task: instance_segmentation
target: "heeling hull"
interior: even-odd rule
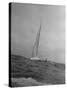
[[[38,57],[31,57],[33,58],[29,58],[32,60],[42,60]]]

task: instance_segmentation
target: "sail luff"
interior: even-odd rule
[[[41,25],[40,28],[37,34],[36,41],[36,55],[37,57],[38,51],[39,41],[40,37]]]

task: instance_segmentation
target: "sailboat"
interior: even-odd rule
[[[33,60],[40,60],[40,58],[38,56],[38,49],[40,37],[41,27],[41,22],[40,25],[39,29],[37,33],[36,39],[33,47],[32,55],[30,59]]]

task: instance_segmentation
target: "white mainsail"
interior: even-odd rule
[[[41,22],[40,25],[39,29],[37,33],[36,40],[33,48],[32,55],[32,59],[31,57],[32,60],[37,59],[35,60],[40,59],[38,56],[38,49],[40,36],[41,26]]]

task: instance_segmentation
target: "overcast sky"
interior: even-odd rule
[[[65,46],[64,48],[65,36],[64,37],[65,29],[65,8],[64,6],[44,5],[37,5],[27,4],[13,3],[12,6],[11,21],[12,19],[11,24],[11,48],[12,54],[22,55],[23,56],[27,57],[31,57],[32,53],[33,46],[36,38],[37,31],[39,30],[40,24],[40,18],[41,20],[41,30],[40,39],[39,43],[38,56],[43,59],[46,58],[53,61],[60,62],[64,63],[64,52],[65,52],[64,50]]]

